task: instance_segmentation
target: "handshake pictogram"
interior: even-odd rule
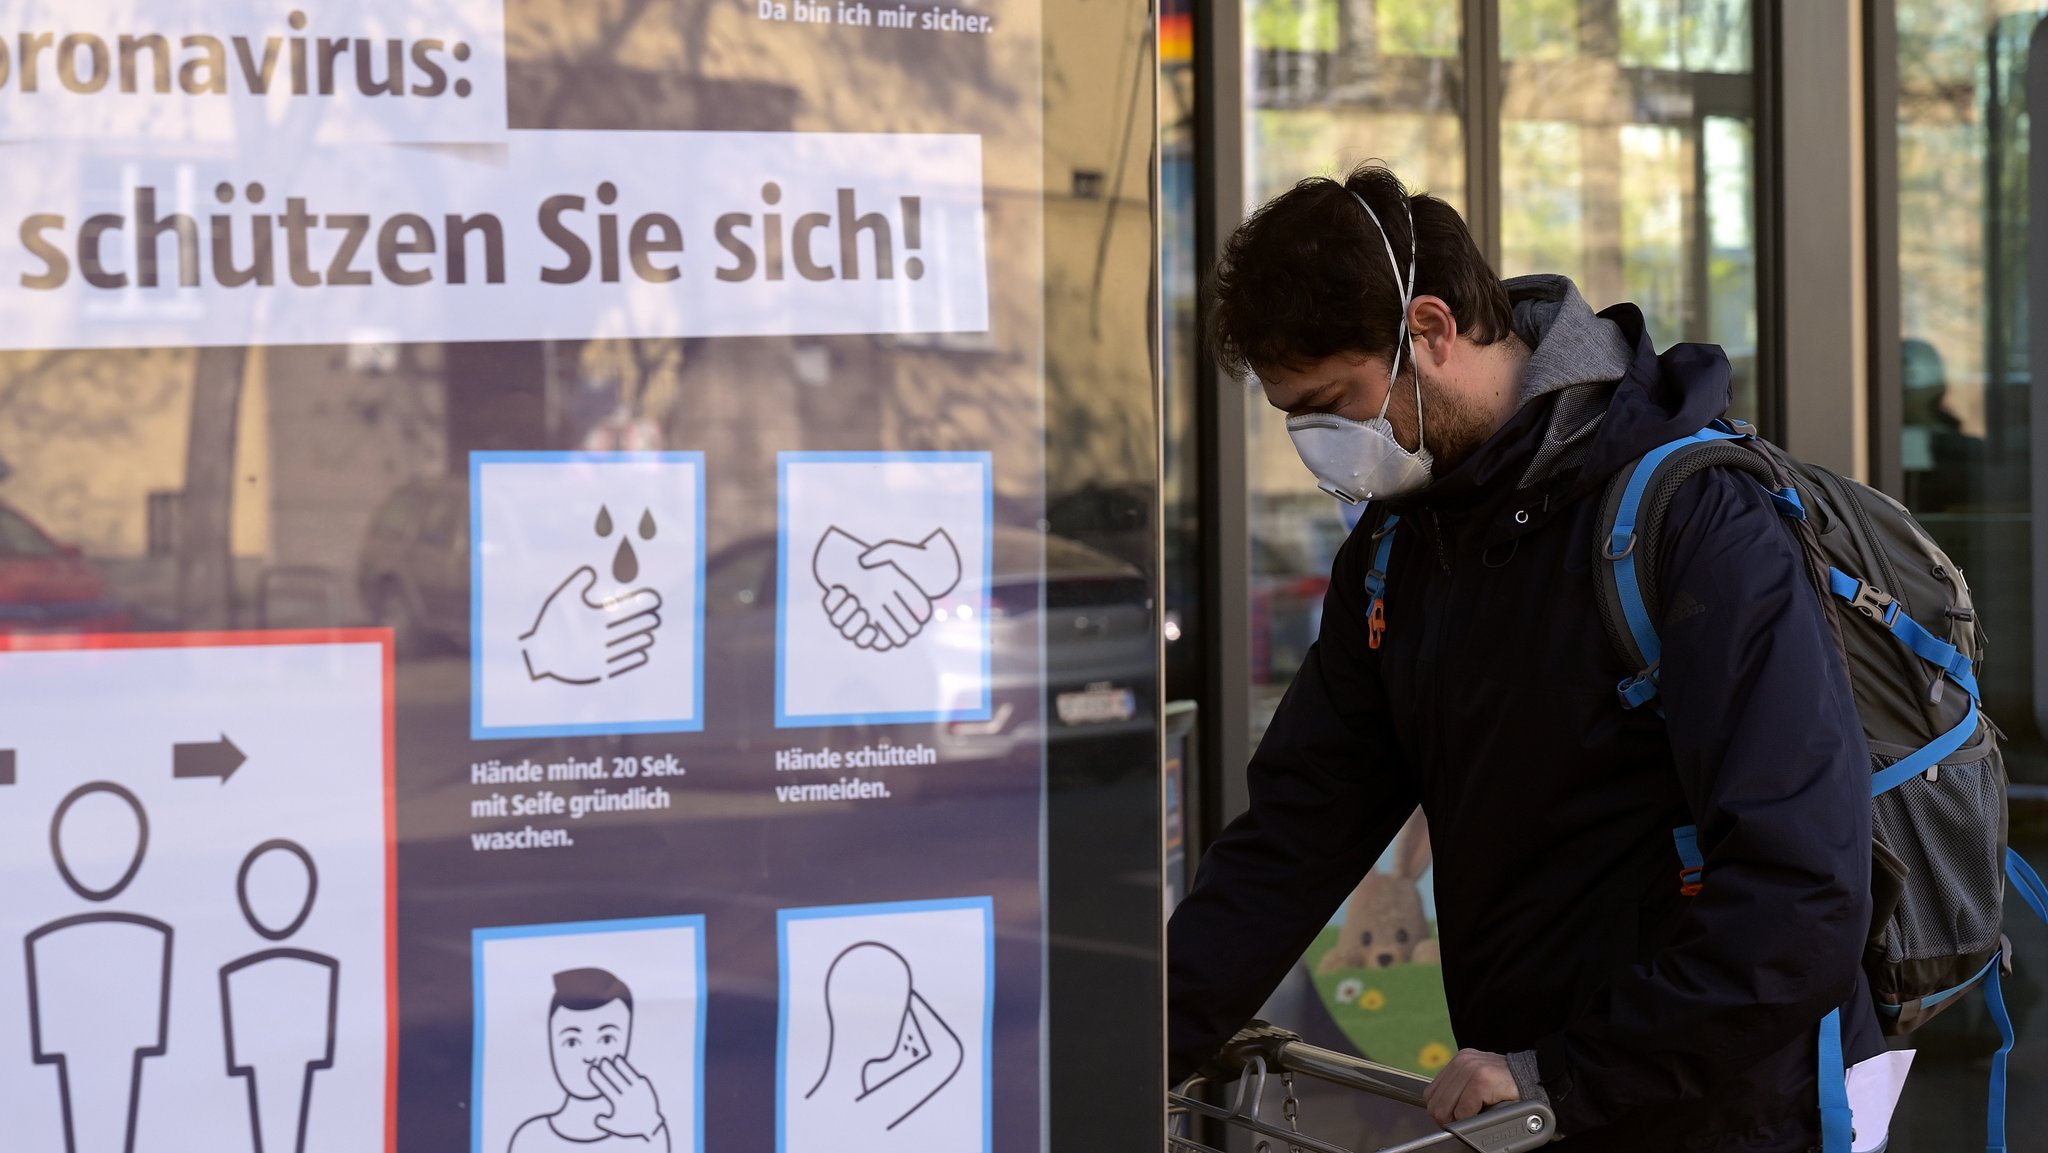
[[[914,543],[891,539],[871,545],[834,526],[826,531],[813,556],[813,574],[823,592],[822,607],[835,630],[859,648],[883,652],[909,644],[932,618],[936,601],[952,592],[961,580],[962,564],[956,544],[942,528]]]

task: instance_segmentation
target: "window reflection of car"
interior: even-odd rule
[[[132,626],[132,613],[110,597],[106,577],[84,558],[79,547],[60,543],[24,515],[0,503],[0,633],[124,631]]]
[[[466,477],[436,476],[410,480],[392,492],[374,513],[360,552],[357,576],[359,597],[375,623],[393,630],[399,651],[410,655],[439,644],[467,648],[470,628],[469,583],[469,515]]]
[[[1144,578],[1137,569],[1086,545],[1027,529],[998,524],[994,535],[992,587],[988,598],[992,659],[991,715],[985,720],[949,722],[940,731],[941,754],[949,759],[1000,755],[1042,736],[1106,735],[1148,729],[1153,720],[1150,698],[1156,658],[1152,607]],[[775,537],[766,535],[738,542],[716,553],[707,564],[707,612],[723,619],[712,635],[741,650],[711,654],[714,670],[724,659],[757,668],[773,668],[777,563]],[[1042,680],[1035,660],[1043,630],[1045,661]],[[811,590],[799,587],[795,599],[807,602]],[[1043,607],[1039,591],[1041,554],[1044,574]]]
[[[1317,567],[1299,552],[1267,539],[1254,536],[1251,542],[1252,673],[1255,684],[1289,683],[1320,631],[1323,601],[1328,588],[1327,566]]]

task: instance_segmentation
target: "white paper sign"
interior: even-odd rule
[[[476,739],[702,730],[703,588],[706,549],[704,458],[700,452],[623,453],[479,452],[471,457],[473,630],[472,737]]]
[[[993,457],[986,452],[794,452],[780,454],[780,596],[778,600],[777,725],[782,728],[988,719],[992,702],[991,592],[993,557]]]
[[[992,898],[972,898],[783,910],[778,913],[781,960],[778,1153],[987,1153],[992,1147],[991,1055],[994,972]]]
[[[764,133],[514,132],[505,146],[316,149],[299,161],[258,153],[232,157],[73,146],[36,147],[34,165],[9,165],[0,179],[0,348],[93,348],[980,331],[988,324],[980,144],[975,136]]]
[[[14,763],[13,783],[0,786],[0,865],[10,882],[0,913],[0,1076],[8,1151],[131,1150],[135,1153],[372,1153],[388,1149],[391,1057],[395,1046],[392,768],[388,740],[388,634],[264,634],[229,637],[168,634],[50,641],[111,647],[0,653],[0,747]]]
[[[700,915],[477,929],[472,936],[475,1023],[471,1102],[472,1153],[555,1153],[581,1149],[596,1153],[693,1153],[703,1148],[702,1088],[705,1034],[705,919]]]
[[[501,140],[507,127],[503,0],[8,0],[0,3],[0,140],[230,142],[252,150],[261,145],[368,141],[473,142]]]

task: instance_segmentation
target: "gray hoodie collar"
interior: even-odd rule
[[[1528,275],[1504,281],[1511,302],[1513,331],[1533,350],[1522,375],[1521,405],[1551,393],[1559,393],[1542,442],[1518,486],[1528,488],[1581,462],[1600,426],[1614,384],[1628,373],[1635,360],[1635,348],[1615,323],[1594,313],[1570,278],[1560,275]]]
[[[1595,314],[1569,277],[1548,274],[1517,277],[1504,282],[1512,307],[1513,330],[1533,351],[1523,373],[1521,396],[1523,402],[1578,384],[1611,383],[1623,377],[1634,363],[1635,349],[1616,324]]]

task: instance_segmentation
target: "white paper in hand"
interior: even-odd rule
[[[1852,1153],[1870,1153],[1883,1147],[1888,1137],[1889,1125],[1915,1055],[1915,1050],[1897,1050],[1884,1053],[1849,1068],[1846,1075],[1849,1100],[1853,1112],[1855,1137],[1852,1143]]]

